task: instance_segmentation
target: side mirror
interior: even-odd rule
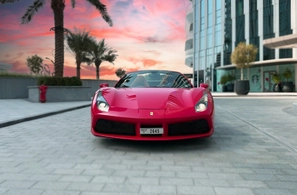
[[[200,86],[201,87],[207,89],[209,85],[205,83],[201,83]]]
[[[101,83],[99,86],[100,88],[109,87],[108,83]]]

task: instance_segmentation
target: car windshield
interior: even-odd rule
[[[115,86],[117,88],[190,88],[194,87],[192,85],[185,76],[180,73],[171,71],[153,71],[147,70],[149,71],[142,71],[132,72],[127,74],[121,78]]]

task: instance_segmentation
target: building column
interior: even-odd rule
[[[250,8],[249,3],[249,1],[243,1],[244,3],[244,7],[245,23],[245,34],[246,44],[249,44],[250,33],[249,28],[250,30],[250,17],[249,6]]]
[[[274,29],[275,37],[279,37],[279,0],[274,0],[272,4],[273,4],[274,10]],[[275,51],[275,59],[279,59],[279,49],[276,48]]]
[[[293,32],[291,33],[296,34],[297,34],[297,19],[296,21],[297,15],[297,4],[296,0],[291,0],[291,27]],[[295,58],[297,58],[297,48],[293,48],[292,53],[293,53],[292,57]]]
[[[297,13],[297,4],[296,0],[291,0],[291,26],[293,33],[293,34],[297,34],[297,19],[296,21]],[[297,92],[297,63],[295,65],[295,91]],[[297,48],[293,48],[292,51],[292,58],[297,58]]]
[[[197,10],[199,9],[198,4],[199,6],[199,2],[198,0],[194,0],[192,1],[193,9],[193,45],[193,60],[194,58],[193,65],[193,85],[195,85],[195,72],[197,76],[196,86],[197,85],[198,87],[199,81],[199,61],[198,63],[199,40],[198,31],[199,33],[200,20],[198,19],[197,21],[197,14],[199,14],[199,12]]]
[[[259,61],[263,61],[263,52],[264,54],[263,47],[263,13],[264,13],[263,8],[263,1],[257,1],[258,18],[258,27],[259,43],[259,47],[262,47],[262,48],[258,48],[259,50],[258,49],[259,55]]]
[[[235,49],[236,45],[235,46],[236,40],[236,1],[231,1],[231,11],[232,27],[232,52]]]

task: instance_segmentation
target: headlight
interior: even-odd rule
[[[195,111],[197,112],[201,112],[206,110],[208,105],[208,95],[209,94],[205,93],[204,94],[202,97],[195,106]]]
[[[97,106],[98,109],[103,112],[108,112],[109,110],[109,105],[102,95],[102,94],[101,90],[98,94],[96,102]]]

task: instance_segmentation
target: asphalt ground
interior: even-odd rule
[[[25,116],[35,116],[35,118],[0,127],[0,194],[28,194],[32,195],[61,194],[77,194],[81,195],[106,194],[171,194],[248,195],[252,194],[259,195],[284,195],[297,194],[297,114],[294,110],[293,103],[297,102],[297,97],[215,97],[215,134],[209,138],[167,142],[141,142],[99,138],[92,136],[90,132],[90,113],[89,102],[80,102],[76,105],[65,107],[57,103],[52,103],[45,109],[46,104],[35,104],[31,107],[23,108],[26,103],[18,104],[20,100],[15,100],[13,110],[23,110]],[[5,118],[10,113],[4,112],[3,99],[0,103],[1,118]],[[45,114],[49,112],[56,113],[38,118],[38,114]],[[8,123],[8,119],[1,119],[1,124]],[[31,108],[35,106],[43,106],[42,109]],[[21,120],[15,116],[10,119]]]

